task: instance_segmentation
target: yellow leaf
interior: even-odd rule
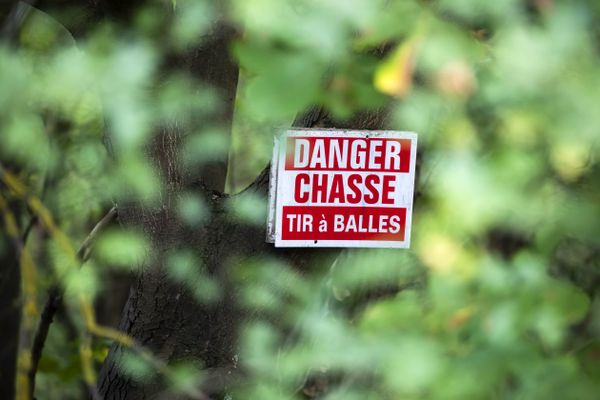
[[[448,236],[439,234],[433,234],[423,237],[418,247],[418,255],[422,262],[434,272],[443,274],[456,272],[455,268],[462,254],[462,250],[459,244],[452,238]]]
[[[591,148],[584,144],[573,141],[564,141],[553,145],[550,154],[550,159],[553,167],[560,176],[562,178],[566,181],[571,182],[576,180],[587,171],[586,169],[590,162],[591,154]]]
[[[392,54],[379,66],[375,73],[374,80],[374,85],[376,89],[386,94],[399,97],[405,96],[410,90],[412,86],[413,73],[416,50],[418,42],[415,37],[407,40],[396,48]]]
[[[476,311],[476,306],[471,305],[461,308],[451,315],[447,322],[448,327],[451,329],[457,329],[461,327],[468,321],[469,321]]]

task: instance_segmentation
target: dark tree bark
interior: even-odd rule
[[[15,385],[19,329],[21,316],[20,292],[21,282],[19,264],[17,260],[17,255],[14,247],[9,238],[4,235],[0,239],[0,324],[3,328],[0,331],[0,398],[5,399],[12,399],[15,395]]]
[[[203,389],[205,393],[218,396],[225,390],[231,377],[239,376],[235,361],[237,336],[242,323],[248,316],[244,314],[238,291],[231,281],[229,273],[235,265],[249,258],[263,255],[285,258],[297,268],[307,270],[323,255],[330,254],[332,250],[318,249],[275,249],[272,244],[265,243],[265,226],[250,226],[242,223],[229,214],[227,204],[232,197],[213,192],[206,195],[212,211],[210,221],[200,228],[190,231],[177,223],[177,219],[169,210],[150,216],[131,209],[125,211],[123,222],[127,224],[143,218],[145,230],[153,235],[159,249],[132,289],[122,320],[121,329],[169,362],[184,359],[200,360],[209,373],[209,379]],[[222,295],[217,304],[201,305],[182,287],[169,281],[164,270],[164,255],[167,250],[183,247],[197,249],[206,269],[221,285]],[[165,385],[155,381],[148,384],[137,383],[122,374],[118,367],[119,360],[126,350],[116,344],[111,351],[102,369],[99,383],[101,394],[107,399],[141,399],[158,398]],[[312,127],[319,126],[364,129],[382,129],[385,125],[386,110],[359,114],[352,121],[336,122],[320,109],[313,109],[297,120],[295,125],[301,127]],[[249,187],[237,196],[256,195],[263,197],[266,209],[269,174],[267,167]]]
[[[134,205],[121,205],[118,216],[123,224],[140,226],[153,242],[153,254],[131,291],[120,328],[165,360],[200,359],[208,366],[225,366],[229,361],[232,339],[228,332],[233,332],[237,318],[225,280],[220,280],[218,274],[222,271],[220,254],[226,249],[229,235],[222,220],[222,196],[215,193],[223,192],[227,170],[227,159],[218,160],[205,165],[197,171],[183,170],[178,160],[179,146],[186,135],[175,121],[168,121],[149,146],[148,154],[161,174],[164,183],[162,196],[163,202],[157,209],[143,209]],[[200,121],[201,124],[212,125],[219,124],[230,128],[237,85],[238,69],[229,56],[228,48],[235,32],[226,26],[219,25],[214,28],[202,47],[188,51],[184,57],[175,57],[167,62],[167,69],[183,68],[204,82],[218,89],[222,101],[220,111],[209,120]],[[164,270],[165,256],[168,251],[180,248],[195,248],[202,255],[207,269],[215,274],[223,285],[223,295],[220,302],[202,309],[183,287],[169,281]],[[115,346],[109,355],[101,371],[99,382],[100,393],[106,398],[147,398],[158,392],[163,385],[156,383],[145,386],[137,385],[122,375],[116,365],[123,352],[122,348]],[[209,223],[197,231],[191,232],[178,219],[174,206],[179,196],[186,191],[195,191],[205,196],[214,213]]]

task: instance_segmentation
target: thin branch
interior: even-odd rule
[[[34,261],[21,238],[16,218],[10,209],[8,201],[0,193],[0,211],[2,214],[7,234],[12,241],[15,248],[17,258],[21,271],[24,302],[22,317],[22,323],[19,330],[17,369],[17,377],[16,392],[17,398],[25,398],[30,392],[31,385],[26,373],[31,357],[28,347],[34,323],[33,317],[36,313],[36,307],[35,298],[36,292],[35,281],[36,270]]]
[[[232,196],[238,196],[249,193],[258,193],[266,196],[269,183],[270,175],[271,164],[269,163],[261,172],[255,179],[254,181],[245,188],[239,192]]]
[[[89,332],[84,331],[81,338],[79,349],[80,357],[84,382],[91,396],[92,400],[102,400],[102,397],[99,392],[95,382],[96,380],[93,365],[92,338]]]
[[[113,206],[104,216],[94,227],[89,234],[82,243],[77,253],[78,258],[83,262],[87,261],[89,257],[91,245],[96,238],[99,232],[114,219],[117,214],[117,207]]]
[[[62,289],[57,285],[53,285],[48,292],[48,297],[44,306],[37,329],[35,333],[31,356],[31,365],[28,373],[31,395],[33,395],[35,384],[35,378],[49,329],[54,317],[62,302]],[[84,263],[89,257],[91,245],[100,231],[113,220],[117,213],[117,209],[114,205],[101,220],[97,223],[83,242],[77,252],[77,256],[81,263]]]
[[[30,398],[33,398],[33,396],[35,385],[35,380],[44,345],[49,331],[49,328],[58,309],[61,303],[62,298],[62,294],[58,286],[54,285],[48,290],[48,298],[43,308],[37,328],[34,337],[31,354],[31,363],[28,372],[28,377],[30,384]]]

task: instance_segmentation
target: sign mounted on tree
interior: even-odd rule
[[[267,242],[274,242],[276,247],[386,247],[409,248],[415,172],[417,137],[415,133],[388,131],[366,131],[315,129],[291,129],[275,140],[271,169],[269,201],[269,217],[267,227]]]

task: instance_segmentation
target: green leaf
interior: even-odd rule
[[[94,247],[94,252],[103,262],[109,266],[131,268],[142,264],[146,257],[148,257],[150,249],[150,244],[148,240],[142,233],[131,230],[115,229],[110,229],[102,233]]]

